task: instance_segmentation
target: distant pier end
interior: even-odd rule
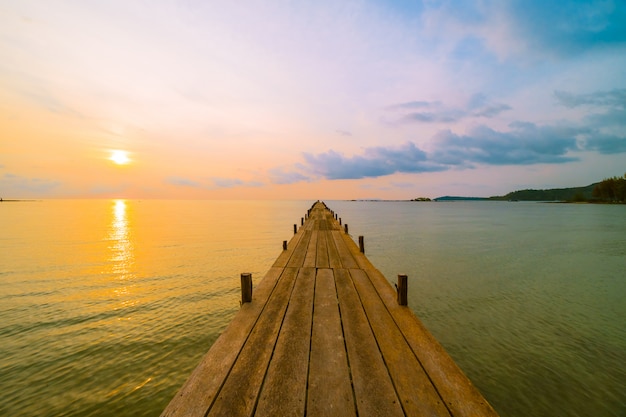
[[[242,303],[241,309],[163,412],[161,416],[440,416],[498,416],[494,410],[406,304],[406,276],[400,275],[398,293],[364,255],[363,242],[359,247],[341,226],[336,214],[317,201],[303,219],[299,229],[294,225],[294,234],[263,279],[256,283],[253,291],[247,282],[241,286],[251,301]]]

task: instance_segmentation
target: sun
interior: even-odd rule
[[[127,151],[119,150],[112,150],[109,159],[118,165],[124,165],[129,163],[130,159]]]

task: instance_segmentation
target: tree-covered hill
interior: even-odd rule
[[[520,190],[511,192],[503,196],[496,196],[489,198],[493,200],[518,201],[585,201],[593,199],[593,189],[600,183],[595,183],[590,185],[582,187],[548,189],[539,189],[541,190],[532,189]]]
[[[626,174],[622,177],[617,177],[607,178],[599,182],[583,187],[564,188],[540,190],[530,189],[514,191],[502,196],[489,197],[493,200],[520,201],[557,201],[580,202],[619,203],[626,203]]]

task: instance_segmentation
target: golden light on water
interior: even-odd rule
[[[131,272],[131,267],[134,261],[133,244],[130,235],[127,213],[127,204],[125,200],[114,200],[113,209],[109,239],[111,241],[110,250],[110,260],[113,266],[113,272],[123,277],[128,276]]]
[[[118,165],[124,165],[130,163],[130,158],[128,152],[123,150],[112,150],[109,158],[111,161]]]

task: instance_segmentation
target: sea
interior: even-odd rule
[[[158,416],[239,309],[239,275],[250,271],[255,282],[263,277],[313,201],[42,200],[0,203],[0,416]],[[348,226],[353,239],[364,236],[366,256],[392,283],[401,272],[409,277],[409,305],[501,416],[626,416],[626,205],[610,205],[480,201],[424,202],[325,201]]]

